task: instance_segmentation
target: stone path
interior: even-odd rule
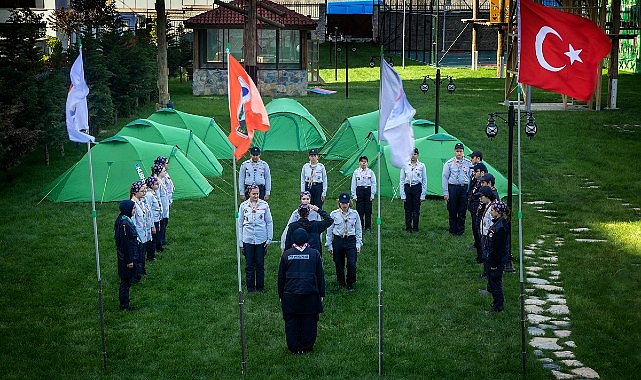
[[[576,358],[573,349],[577,347],[572,338],[570,311],[566,303],[562,280],[562,274],[559,269],[557,250],[564,245],[564,238],[547,235],[540,235],[536,242],[524,247],[524,270],[526,282],[525,287],[525,307],[528,321],[529,345],[534,348],[534,353],[545,368],[549,369],[557,379],[591,379],[600,378],[599,374]],[[599,244],[608,241],[590,237],[590,228],[583,226],[570,227],[568,222],[558,218],[552,202],[544,201],[528,202],[553,223],[568,228],[577,242]],[[618,203],[621,207],[628,208],[641,215],[641,209],[619,198],[607,197],[608,202]],[[589,179],[581,179],[582,184],[581,188],[587,191],[600,187]]]

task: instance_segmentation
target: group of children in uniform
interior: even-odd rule
[[[114,224],[114,238],[117,252],[118,266],[118,273],[120,278],[119,297],[120,309],[131,311],[129,292],[131,284],[139,282],[146,273],[146,261],[155,261],[156,253],[163,252],[166,241],[166,232],[169,216],[170,207],[173,201],[174,185],[167,172],[169,162],[166,157],[158,156],[154,162],[152,169],[152,176],[133,183],[130,188],[130,199],[122,201],[120,205],[120,212]]]

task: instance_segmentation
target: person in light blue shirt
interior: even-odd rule
[[[450,234],[458,236],[464,235],[465,226],[467,203],[467,193],[472,172],[472,162],[464,156],[464,147],[462,143],[456,143],[454,150],[455,156],[447,161],[444,165],[442,173],[442,189],[447,206],[449,217],[449,230]]]
[[[271,176],[269,166],[266,162],[260,159],[261,150],[257,147],[252,147],[250,150],[251,159],[244,162],[241,166],[239,172],[239,188],[241,200],[246,200],[245,192],[248,186],[254,184],[258,186],[259,190],[259,198],[268,201],[270,196],[271,188]]]
[[[259,189],[257,185],[250,185],[249,192],[249,199],[241,203],[239,209],[237,222],[238,240],[238,244],[241,249],[246,261],[245,271],[248,292],[264,292],[264,261],[267,251],[267,249],[273,238],[273,225],[272,216],[267,202],[259,198]]]
[[[356,281],[356,270],[357,256],[361,249],[362,245],[362,229],[360,219],[357,212],[350,208],[350,195],[344,192],[339,195],[338,202],[339,208],[331,212],[330,217],[334,220],[327,230],[326,247],[332,256],[336,267],[336,274],[338,283],[340,287],[347,287],[348,292],[354,291],[354,284]],[[347,260],[347,277],[345,277],[345,268]]]
[[[160,222],[162,214],[162,205],[158,195],[158,191],[160,184],[157,178],[153,176],[150,176],[144,181],[147,186],[147,192],[145,196],[145,200],[151,211],[151,220],[153,224],[152,230],[152,239],[147,246],[147,261],[155,261],[156,245],[158,238],[158,232],[160,229]]]
[[[407,233],[413,233],[418,232],[419,228],[420,209],[421,203],[425,198],[427,191],[427,179],[426,168],[424,164],[418,160],[419,152],[418,148],[414,148],[410,161],[401,168],[399,188],[400,196],[404,204],[405,218],[405,229]]]
[[[158,179],[159,185],[157,192],[158,197],[161,203],[162,211],[159,225],[159,229],[157,232],[157,239],[155,246],[157,252],[164,252],[164,244],[167,224],[168,224],[170,206],[170,202],[167,185],[164,180],[167,174],[165,167],[161,164],[155,164],[152,168],[152,174]]]
[[[325,200],[328,186],[326,169],[322,163],[318,162],[318,149],[309,149],[309,162],[304,164],[301,171],[300,186],[301,192],[308,191],[311,195],[311,204],[316,205],[321,209]]]
[[[359,166],[353,173],[351,184],[351,192],[352,198],[356,200],[356,209],[361,219],[361,224],[364,231],[371,232],[372,203],[376,192],[377,183],[375,174],[368,166],[368,156],[361,156],[359,159]]]

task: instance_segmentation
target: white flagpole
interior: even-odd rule
[[[107,359],[105,335],[104,314],[101,278],[100,263],[98,238],[97,221],[95,202],[95,197],[93,175],[91,149],[91,143],[87,141],[89,169],[89,176],[91,192],[92,206],[92,213],[94,236],[97,277],[98,295],[101,337],[101,345],[103,357],[103,366],[104,370],[107,370]]]
[[[382,70],[384,57],[382,44],[381,46],[381,52],[380,79],[381,83],[379,85],[379,129],[378,138],[377,167],[377,251],[377,271],[378,293],[378,346],[379,350],[378,357],[378,369],[379,375],[383,375],[383,304],[382,281],[382,269],[381,238],[381,193],[380,189],[381,183],[381,137],[380,132],[381,114],[380,116],[382,93]]]
[[[524,375],[526,371],[526,361],[527,351],[525,330],[526,332],[525,311],[524,272],[523,265],[523,244],[522,221],[522,196],[523,190],[521,180],[521,106],[521,96],[522,86],[518,84],[517,92],[518,100],[518,116],[517,139],[517,159],[518,191],[518,233],[519,255],[519,273],[520,291],[521,337],[522,361],[522,370]]]
[[[236,234],[237,268],[238,292],[240,327],[241,349],[241,371],[244,376],[246,373],[246,342],[244,316],[244,300],[242,288],[241,263],[241,251],[238,242],[239,233],[238,226],[238,220],[239,216],[238,211],[238,191],[236,159],[235,155],[236,147],[234,146],[232,151],[233,169],[233,178],[234,190],[233,194],[234,198],[234,222]],[[229,77],[230,73],[229,67],[230,63],[229,57],[230,53],[229,48],[227,50],[228,78],[228,96],[231,96],[229,83],[230,83]]]

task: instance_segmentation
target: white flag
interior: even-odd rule
[[[95,142],[95,137],[81,131],[88,131],[88,115],[87,96],[89,93],[89,89],[85,81],[82,57],[82,51],[81,49],[79,55],[72,66],[70,73],[71,83],[66,104],[66,122],[68,134],[71,141],[85,143],[90,141]]]
[[[411,126],[411,121],[415,115],[416,111],[409,103],[404,92],[401,79],[397,72],[387,63],[385,59],[381,59],[381,79],[379,101],[380,106],[379,127],[379,133],[380,139],[388,142],[390,149],[391,157],[391,161],[394,166],[400,168],[408,162],[413,151],[414,143],[413,130]]]

